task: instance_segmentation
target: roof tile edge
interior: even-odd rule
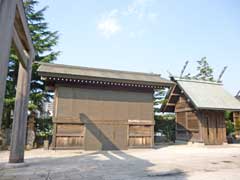
[[[53,66],[64,67],[76,69],[80,69],[81,67],[81,69],[92,70],[102,71],[115,72],[123,73],[136,74],[142,75],[153,76],[160,77],[162,78],[161,74],[153,73],[138,72],[134,71],[129,71],[119,70],[109,69],[99,68],[95,68],[82,66],[68,65],[62,64],[46,63],[41,63],[43,62],[39,63],[40,65]],[[39,69],[38,70],[39,72]]]
[[[203,80],[189,79],[185,79],[177,77],[171,77],[175,79],[174,80],[178,82],[178,81],[189,82],[200,83],[209,84],[223,86],[223,84],[221,83],[216,82],[212,81]]]

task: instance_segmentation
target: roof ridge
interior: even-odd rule
[[[116,70],[112,69],[96,68],[83,66],[69,65],[62,64],[48,63],[41,63],[43,62],[40,63],[38,64],[45,65],[53,66],[66,67],[72,68],[79,69],[77,68],[81,69],[94,70],[101,71],[116,72],[125,73],[134,74],[145,75],[150,76],[154,76],[162,78],[161,75],[161,74],[154,73],[150,73],[140,72],[132,71]]]
[[[205,80],[190,79],[186,79],[175,77],[174,76],[174,80],[178,81],[191,82],[200,83],[205,84],[209,84],[222,86],[223,84],[219,82],[217,82]]]

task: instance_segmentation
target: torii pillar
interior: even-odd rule
[[[27,117],[28,107],[28,103],[30,87],[32,66],[32,62],[35,56],[33,45],[31,39],[25,14],[22,0],[0,0],[0,74],[1,72],[0,81],[0,129],[1,127],[2,117],[7,75],[10,50],[11,46],[13,46],[17,53],[19,60],[19,69],[15,103],[13,124],[12,131],[11,145],[9,163],[20,163],[24,162],[24,153],[26,134]]]
[[[0,75],[0,124],[0,130],[1,128],[3,111],[4,99],[5,95],[6,79],[7,79],[8,67],[9,57],[12,40],[13,28],[15,13],[16,5],[16,1],[12,1],[0,0]]]

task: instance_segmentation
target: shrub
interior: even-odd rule
[[[38,145],[39,147],[39,145],[43,145],[43,140],[47,140],[51,141],[52,133],[53,135],[53,127],[52,118],[36,118],[35,129],[36,127],[36,141]]]
[[[175,124],[176,126],[175,119],[175,115],[171,114],[169,114],[165,115],[155,116],[155,132],[158,132],[160,129],[166,137],[167,139],[167,141],[171,141],[175,142]]]
[[[232,134],[230,133],[235,133],[235,130],[233,122],[230,120],[226,120],[225,124],[226,122],[226,129],[227,135]]]

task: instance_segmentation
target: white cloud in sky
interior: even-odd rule
[[[145,26],[147,22],[155,23],[158,17],[158,13],[153,11],[151,11],[151,6],[152,7],[155,1],[156,0],[133,0],[124,10],[114,9],[109,12],[104,14],[97,24],[97,28],[100,32],[103,35],[107,38],[109,38],[118,33],[123,29],[123,22],[124,18],[128,18],[130,17],[135,19],[135,18],[144,22],[143,26]],[[142,35],[144,31],[139,32],[141,31],[138,30],[134,31],[135,30],[130,30],[129,37],[134,37],[134,38],[138,37]],[[135,20],[134,23],[138,23]],[[122,20],[121,22],[119,21]]]
[[[111,11],[107,14],[102,16],[102,17],[99,22],[98,21],[97,27],[101,34],[102,34],[107,38],[109,38],[120,31],[121,31],[122,28],[117,17],[118,11],[119,10],[115,9]]]
[[[126,14],[132,15],[136,15],[137,17],[141,19],[142,18],[144,17],[146,12],[145,12],[147,7],[149,4],[150,2],[151,4],[151,0],[134,0],[133,2],[129,4],[127,8],[127,12]]]

